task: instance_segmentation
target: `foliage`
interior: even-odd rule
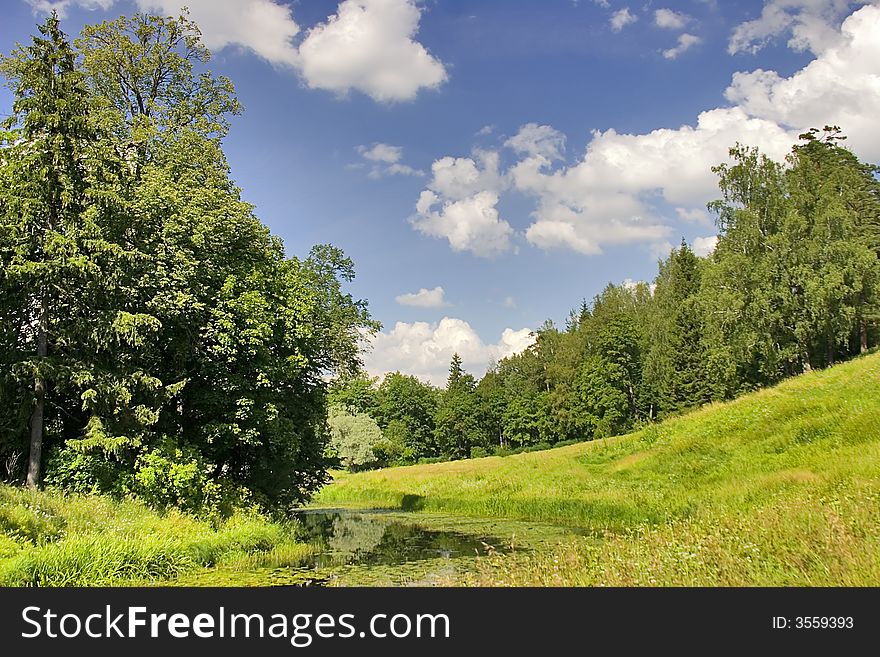
[[[319,244],[304,258],[286,257],[282,244],[260,223],[231,180],[222,145],[230,115],[240,110],[229,80],[194,70],[209,60],[196,26],[185,16],[174,18],[140,15],[86,27],[73,50],[53,14],[41,28],[43,36],[4,59],[2,69],[16,97],[0,162],[0,299],[0,401],[0,457],[26,453],[28,432],[51,457],[45,476],[55,484],[72,490],[138,494],[158,506],[175,505],[205,513],[241,499],[282,506],[304,502],[325,480],[326,375],[351,374],[359,369],[358,344],[379,326],[371,320],[365,304],[342,290],[354,277],[353,263],[338,248]]]
[[[351,414],[344,408],[332,406],[329,412],[328,423],[330,431],[330,446],[331,457],[336,459],[346,468],[352,472],[369,466],[376,462],[375,447],[382,439],[382,433],[379,427],[371,417],[365,413]]]
[[[179,578],[205,572],[205,568],[239,562],[244,559],[272,560],[273,555],[289,554],[294,564],[304,561],[308,554],[306,547],[296,541],[297,526],[274,523],[257,515],[240,511],[227,520],[201,521],[172,509],[161,516],[135,500],[118,502],[102,496],[61,494],[56,491],[36,492],[0,486],[0,586],[74,586],[176,584]]]

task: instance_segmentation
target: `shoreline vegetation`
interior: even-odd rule
[[[65,494],[59,491],[37,491],[0,485],[0,586],[106,586],[173,585],[186,584],[187,578],[211,568],[230,569],[251,569],[266,566],[297,566],[311,556],[312,548],[296,539],[296,524],[274,522],[261,515],[241,511],[227,519],[211,521],[199,519],[174,509],[159,513],[134,500],[117,500],[101,495]]]

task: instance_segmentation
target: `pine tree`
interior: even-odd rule
[[[18,318],[18,344],[6,345],[6,357],[17,372],[30,371],[33,389],[27,485],[34,488],[41,484],[47,396],[52,391],[53,379],[60,364],[52,358],[58,344],[63,344],[66,337],[58,326],[59,318],[75,315],[79,296],[73,283],[89,268],[88,256],[83,251],[83,220],[87,194],[86,151],[95,134],[90,117],[91,107],[83,77],[76,69],[76,56],[60,26],[57,14],[53,12],[39,28],[40,35],[2,62],[2,73],[11,81],[15,99],[7,127],[13,129],[14,143],[2,153],[3,165],[9,169],[8,187],[2,191],[2,218],[7,234],[3,250],[4,289],[21,292],[18,301],[24,305]]]

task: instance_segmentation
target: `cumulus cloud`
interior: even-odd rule
[[[694,239],[692,247],[693,252],[698,256],[705,257],[709,255],[714,251],[718,241],[718,237],[716,234],[712,236],[704,237],[698,237]]]
[[[412,100],[422,88],[437,88],[448,79],[444,64],[429,53],[415,38],[422,12],[413,0],[344,0],[328,21],[309,30],[299,49],[298,68],[308,86],[344,94],[356,89],[379,101],[387,102]]]
[[[511,177],[517,189],[537,199],[537,208],[533,215],[535,220],[526,232],[527,241],[541,248],[567,248],[587,254],[601,253],[604,245],[635,243],[663,244],[672,230],[653,208],[656,198],[684,208],[703,205],[717,194],[717,180],[710,167],[725,159],[729,147],[737,141],[761,146],[771,156],[783,157],[792,144],[792,135],[773,123],[749,117],[739,108],[714,109],[700,114],[696,126],[683,126],[677,129],[659,129],[646,134],[621,134],[612,129],[604,132],[595,132],[582,160],[578,164],[551,169],[541,157],[526,158],[512,168]]]
[[[433,177],[427,188],[422,192],[416,205],[416,213],[409,221],[415,229],[428,236],[447,239],[451,248],[456,251],[468,251],[479,257],[491,258],[513,249],[512,239],[513,231],[509,223],[500,216],[497,206],[504,181],[498,170],[499,160],[497,152],[477,151],[473,158],[444,157],[432,164]]]
[[[204,43],[209,49],[216,50],[231,47],[247,50],[276,66],[295,69],[308,87],[345,95],[353,91],[361,92],[380,102],[412,101],[422,89],[436,89],[448,78],[444,64],[432,55],[416,39],[422,10],[415,0],[343,0],[338,6],[335,14],[301,34],[301,26],[296,22],[290,5],[280,0],[133,0],[141,11],[177,16],[185,6],[201,29]],[[110,9],[116,0],[26,0],[36,11],[47,12],[54,9],[62,13],[74,5],[90,9]]]
[[[529,123],[522,126],[516,135],[506,140],[504,145],[521,154],[544,157],[550,160],[562,159],[565,148],[565,135],[548,125],[539,125],[535,123]]]
[[[611,16],[610,23],[613,31],[619,32],[626,26],[637,21],[638,17],[632,13],[628,7],[615,11]]]
[[[667,8],[661,8],[654,12],[655,25],[661,28],[666,29],[678,30],[683,28],[689,22],[690,17],[682,13],[676,12]]]
[[[438,286],[430,290],[422,287],[418,292],[402,294],[395,297],[396,302],[401,305],[418,307],[423,308],[439,308],[451,305],[445,299],[445,293],[443,287]]]
[[[435,385],[443,385],[447,376],[449,363],[454,353],[458,353],[461,357],[465,368],[478,376],[482,375],[490,363],[522,351],[534,342],[536,336],[528,329],[505,329],[497,342],[486,344],[468,322],[461,319],[445,317],[437,323],[417,322],[412,323],[398,322],[390,332],[380,332],[372,339],[372,349],[365,359],[365,368],[372,376],[381,376],[388,372],[397,370],[429,381]]]
[[[355,150],[369,163],[368,177],[378,179],[395,175],[412,176],[421,177],[425,175],[423,171],[414,168],[408,165],[400,163],[403,152],[402,147],[385,144],[380,142],[368,147],[364,145],[357,146]],[[364,162],[356,165],[349,165],[349,168],[364,168]]]
[[[140,10],[167,15],[178,15],[183,7],[187,7],[193,20],[199,25],[205,45],[212,50],[220,50],[227,47],[240,48],[251,52],[276,66],[297,67],[298,55],[293,40],[300,32],[300,27],[295,21],[290,7],[274,0],[135,0]]]
[[[702,39],[695,35],[686,33],[679,35],[676,47],[665,50],[662,53],[665,58],[670,59],[674,59],[692,47],[700,43]]]
[[[742,52],[756,53],[775,37],[789,35],[788,46],[798,51],[809,50],[817,55],[837,39],[836,26],[852,6],[868,4],[867,2],[854,2],[850,0],[766,0],[759,18],[742,23],[735,28],[729,41],[728,50],[731,54]]]
[[[840,126],[848,136],[858,155],[870,161],[880,160],[880,133],[875,122],[880,114],[880,6],[866,6],[855,12],[843,22],[833,43],[805,67],[789,77],[783,77],[772,71],[761,70],[736,73],[725,95],[728,100],[740,107],[751,116],[800,130],[832,124]]]

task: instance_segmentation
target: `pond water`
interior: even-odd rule
[[[445,560],[484,555],[491,551],[501,552],[506,551],[501,538],[493,536],[484,536],[447,530],[433,529],[387,514],[373,513],[360,513],[338,510],[323,511],[305,511],[295,514],[303,527],[302,539],[320,547],[311,564],[316,569],[358,564],[366,566],[397,565],[440,559]]]
[[[457,577],[475,568],[477,559],[483,556],[544,549],[571,535],[572,530],[551,525],[435,514],[380,510],[305,509],[294,513],[302,529],[297,539],[312,545],[312,554],[293,565],[213,568],[182,579],[178,583],[189,586],[413,586],[447,585],[456,581]]]

